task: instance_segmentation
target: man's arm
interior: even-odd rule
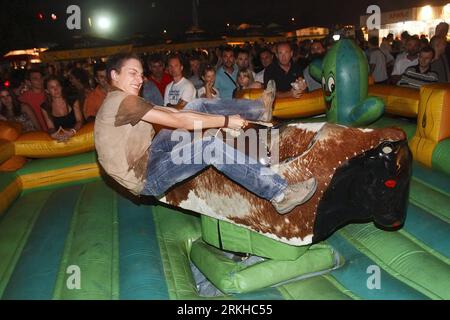
[[[135,125],[142,120],[153,124],[157,124],[165,127],[185,129],[190,130],[194,129],[194,121],[202,122],[203,129],[212,128],[218,128],[227,127],[233,129],[239,129],[244,127],[249,123],[238,115],[229,116],[226,122],[226,116],[201,113],[184,110],[179,110],[172,108],[151,105],[143,99],[137,96],[130,95],[121,102],[114,124],[115,126],[128,125]]]
[[[284,92],[280,92],[279,90],[276,94],[276,98],[300,98],[307,89],[306,81],[303,78],[299,77],[296,81],[295,86],[296,84],[296,88],[293,87],[291,90]]]
[[[199,113],[188,111],[172,111],[162,107],[154,107],[145,114],[141,119],[144,121],[169,127],[190,130],[194,130],[194,122],[197,121],[202,122],[202,128],[206,129],[209,128],[221,128],[225,126],[225,116]],[[229,116],[228,128],[239,129],[243,127],[248,123],[238,115],[234,116]]]

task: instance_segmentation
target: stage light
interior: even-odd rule
[[[110,18],[105,16],[102,16],[98,18],[97,23],[98,27],[102,30],[106,31],[110,29],[111,27],[111,20]]]
[[[57,18],[56,14],[52,13],[51,15],[51,19],[54,20],[58,19]]]

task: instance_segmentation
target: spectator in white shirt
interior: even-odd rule
[[[388,78],[386,67],[387,63],[386,62],[386,58],[384,54],[381,50],[378,45],[378,37],[371,37],[368,42],[369,44],[369,59],[370,73],[374,79],[375,83],[385,83]]]
[[[323,59],[327,53],[323,44],[320,40],[314,40],[311,44],[309,51],[309,61],[311,62],[317,59]],[[308,91],[311,92],[317,90],[322,89],[322,83],[317,81],[311,77],[309,70],[309,65],[308,65],[303,72],[303,76],[306,82],[307,88],[308,86]]]
[[[393,40],[393,35],[391,32],[387,37],[383,37],[380,45],[380,49],[384,54],[386,59],[386,63],[388,74],[391,74],[395,60],[392,54],[392,45],[394,38]]]
[[[417,37],[413,36],[407,40],[406,45],[406,52],[399,54],[396,59],[394,65],[393,71],[391,75],[391,79],[390,81],[394,84],[398,82],[403,74],[409,66],[414,66],[418,64],[418,59],[420,48],[420,41]]]
[[[191,101],[195,99],[196,95],[196,91],[194,85],[188,80],[183,76],[183,65],[181,57],[178,55],[174,55],[168,58],[168,65],[169,73],[174,80],[168,84],[165,90],[164,101],[164,105],[167,106],[174,107],[178,109],[183,109],[186,104]]]
[[[264,82],[264,73],[266,68],[272,63],[274,55],[268,48],[264,48],[259,54],[259,58],[261,63],[264,68],[264,69],[257,73],[255,77],[255,81],[263,84]]]

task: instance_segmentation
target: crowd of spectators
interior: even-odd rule
[[[191,50],[184,52],[162,52],[143,55],[142,60],[144,64],[144,81],[141,97],[155,105],[161,105],[181,109],[188,103],[197,98],[228,99],[236,97],[239,91],[254,88],[264,88],[270,80],[275,80],[278,98],[289,97],[300,99],[305,92],[321,89],[322,84],[310,76],[308,65],[312,60],[323,58],[334,43],[327,38],[322,40],[287,41],[278,43],[248,44],[238,47],[224,46],[217,48]],[[110,89],[105,63],[99,61],[95,63],[79,62],[63,63],[34,66],[26,70],[9,70],[0,75],[3,84],[0,88],[0,120],[21,122],[25,131],[43,130],[48,132],[53,138],[60,140],[70,139],[84,123],[94,121],[97,112]],[[436,26],[435,35],[429,40],[426,36],[412,35],[405,31],[398,40],[391,34],[384,38],[370,37],[367,41],[355,40],[366,54],[370,74],[377,84],[386,84],[418,88],[427,83],[438,82],[450,82],[449,64],[450,50],[447,42],[448,24],[441,23]]]

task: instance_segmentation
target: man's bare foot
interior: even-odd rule
[[[264,91],[261,98],[262,101],[265,109],[264,113],[260,120],[267,122],[270,122],[272,119],[273,103],[275,99],[276,93],[276,85],[274,81],[275,80],[270,80],[267,85],[267,87]]]

